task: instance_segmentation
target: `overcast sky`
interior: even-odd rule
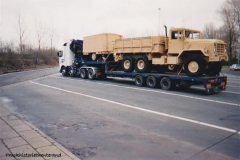
[[[41,21],[45,25],[55,29],[56,40],[54,45],[58,48],[63,43],[73,38],[76,39],[81,39],[85,36],[102,33],[114,33],[123,35],[124,38],[157,35],[159,32],[164,35],[164,30],[163,25],[165,24],[169,27],[186,27],[201,30],[203,30],[205,24],[211,22],[215,23],[216,27],[220,26],[222,23],[217,13],[217,11],[225,0],[1,0],[0,10],[1,9],[0,15],[1,29],[0,33],[2,41],[7,42],[11,41],[18,43],[17,21],[19,13],[21,13],[28,36],[26,43],[37,44],[35,21]],[[49,43],[49,36],[46,34],[45,45],[46,47]]]

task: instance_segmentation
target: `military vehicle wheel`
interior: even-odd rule
[[[221,71],[222,67],[222,63],[220,62],[216,62],[208,64],[207,63],[206,74],[206,75],[210,76],[214,76],[219,75],[219,74]]]
[[[149,76],[146,81],[147,86],[151,88],[155,88],[157,84],[157,79],[153,76]]]
[[[171,79],[167,77],[163,77],[160,82],[160,85],[163,90],[169,90],[173,88],[174,87],[174,83],[171,82],[173,81],[169,80]]]
[[[197,57],[189,57],[184,63],[184,68],[187,75],[193,77],[202,76],[203,73],[205,69],[205,63],[203,59],[199,56]]]
[[[81,70],[80,68],[80,78],[85,79],[87,78],[87,71],[86,70],[82,68]]]
[[[135,78],[135,85],[140,87],[144,85],[144,79],[141,75],[137,75]]]
[[[142,73],[147,72],[149,68],[149,64],[148,59],[146,56],[139,56],[136,60],[135,67],[137,72]]]
[[[122,63],[121,65],[125,73],[126,72],[132,72],[134,69],[134,58],[130,56],[127,56],[123,58]]]
[[[91,69],[89,69],[87,75],[89,80],[90,79],[92,80],[95,79],[96,76],[93,70]]]
[[[97,54],[96,53],[92,53],[91,55],[91,59],[92,61],[96,61],[97,59]]]
[[[62,72],[61,70],[62,76],[67,76],[67,72],[66,67],[62,67]]]

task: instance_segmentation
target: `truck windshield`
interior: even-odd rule
[[[185,33],[185,37],[191,39],[200,39],[200,32],[196,32],[188,30],[186,30]]]

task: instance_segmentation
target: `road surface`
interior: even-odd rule
[[[240,75],[236,72],[223,71],[228,77],[227,90],[214,95],[205,95],[201,86],[192,87],[188,90],[182,90],[164,91],[160,89],[154,89],[143,87],[136,87],[132,82],[115,80],[111,80],[103,81],[99,80],[91,81],[78,78],[62,77],[57,68],[50,69],[13,73],[0,76],[0,104],[6,107],[34,125],[61,144],[80,158],[84,160],[111,160],[115,159],[122,160],[160,160],[158,159],[167,160],[236,160],[240,159]]]

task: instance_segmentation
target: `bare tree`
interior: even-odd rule
[[[27,28],[24,24],[24,21],[21,15],[21,13],[19,13],[18,18],[17,28],[19,36],[19,46],[20,54],[24,53],[23,52],[24,42],[25,41],[27,37],[26,32]]]
[[[50,28],[49,26],[49,32],[48,30],[49,34],[50,45],[51,49],[50,47],[51,51],[53,48],[53,44],[56,40],[56,35],[55,28],[51,26]]]
[[[228,44],[229,62],[230,65],[232,63],[233,51],[235,47],[236,49],[237,32],[236,23],[235,19],[236,21],[234,10],[227,0],[221,7],[219,11],[219,13],[223,22],[224,22],[224,28],[226,28],[227,40]]]
[[[204,38],[209,39],[216,39],[217,37],[217,29],[213,23],[208,23],[207,25],[206,23],[204,30],[203,29],[203,34]]]
[[[43,22],[39,20],[35,20],[35,26],[37,38],[38,43],[38,47],[39,51],[40,51],[43,44],[43,41],[47,33],[47,29],[46,25],[42,23]]]

